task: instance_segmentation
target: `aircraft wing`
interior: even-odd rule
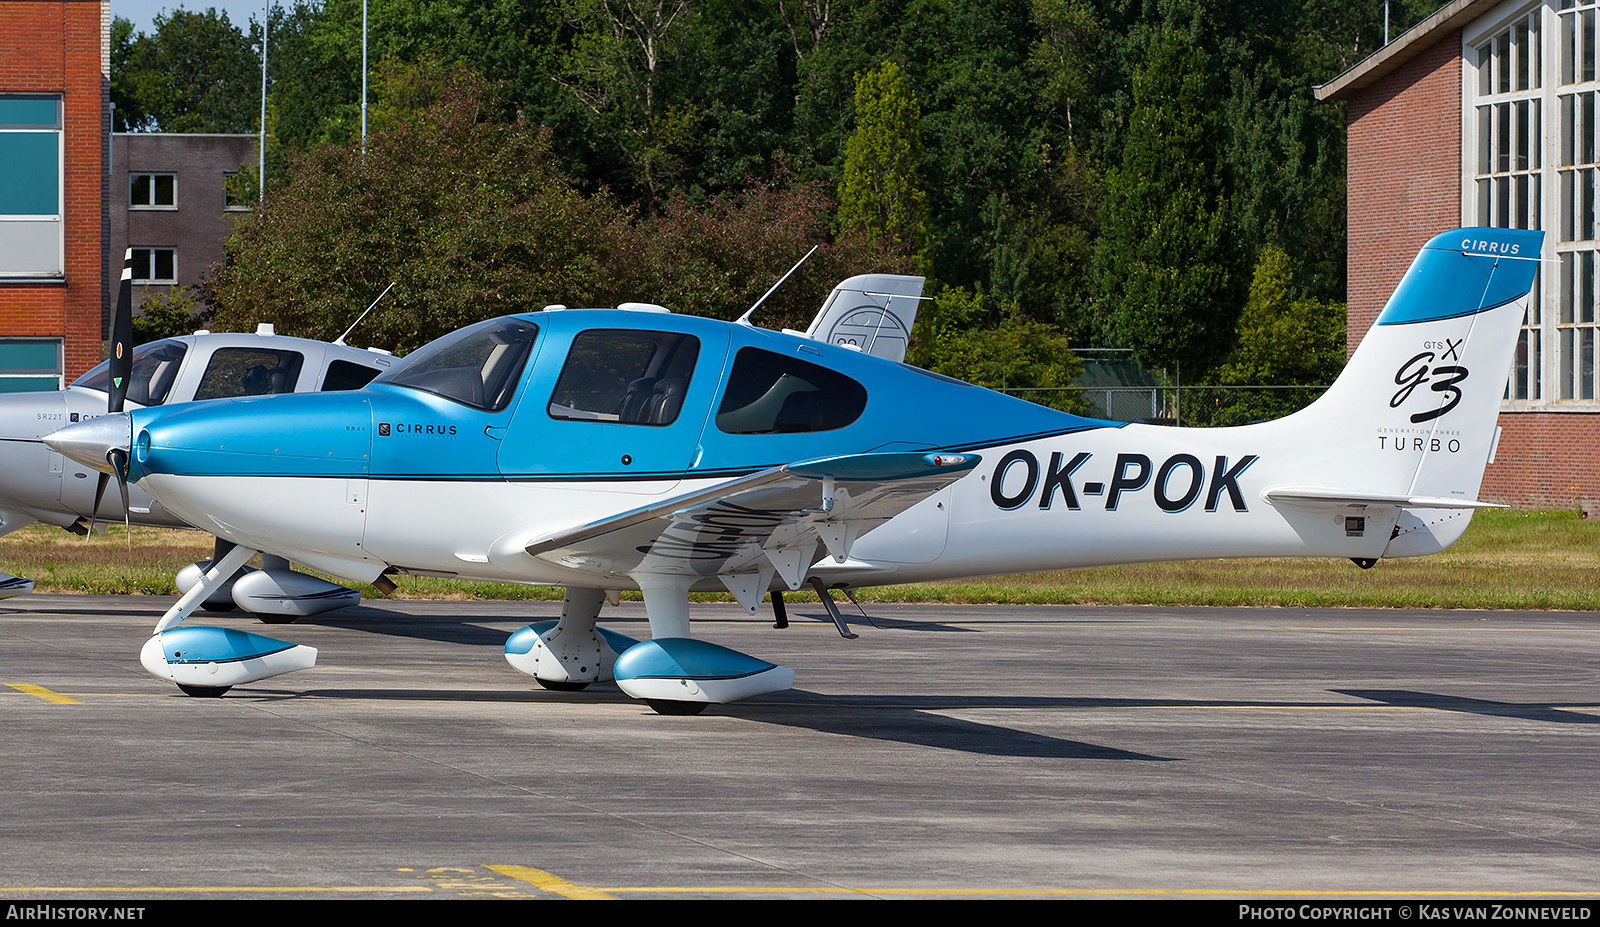
[[[811,460],[775,467],[530,541],[525,548],[528,554],[575,569],[609,575],[643,572],[718,576],[749,609],[748,598],[758,602],[774,572],[792,589],[799,587],[821,544],[841,563],[856,539],[968,473],[980,461],[979,455],[913,452],[860,454]]]

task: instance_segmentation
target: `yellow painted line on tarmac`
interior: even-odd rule
[[[55,704],[84,704],[83,702],[41,686],[30,684],[7,684],[10,688]]]
[[[601,890],[569,881],[546,871],[529,867],[512,865],[485,865],[484,868],[533,885],[543,890],[571,900],[618,900],[613,896]]]
[[[744,887],[636,886],[607,886],[595,890],[620,894],[754,894],[979,897],[1049,896],[1064,897],[1146,897],[1158,896],[1219,897],[1233,899],[1268,898],[1345,898],[1354,897],[1402,899],[1411,898],[1488,898],[1577,899],[1600,898],[1600,891],[1566,891],[1374,890],[1341,891],[1331,890],[1149,889],[1125,888],[1091,889],[1050,889],[886,888],[748,886]]]
[[[138,894],[190,894],[215,893],[272,894],[357,893],[431,893],[434,889],[425,885],[406,885],[402,886],[34,886],[0,887],[0,894],[19,893],[108,893],[130,896]]]

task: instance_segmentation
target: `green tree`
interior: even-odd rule
[[[362,334],[370,342],[403,352],[479,319],[558,302],[581,303],[600,286],[614,227],[625,223],[626,214],[606,196],[582,197],[552,162],[549,134],[519,121],[499,124],[484,117],[495,109],[481,83],[463,73],[457,85],[415,119],[397,120],[371,137],[364,158],[358,144],[317,146],[290,162],[287,183],[269,189],[264,205],[240,221],[227,244],[224,265],[208,285],[218,327],[247,330],[259,321],[274,321],[286,332],[326,339],[334,338],[391,281],[397,285],[381,309],[363,323]]]
[[[420,93],[421,110],[389,113],[370,137],[364,158],[357,143],[318,146],[290,161],[283,184],[270,187],[263,206],[240,221],[228,242],[225,263],[207,283],[217,328],[247,330],[265,320],[299,336],[333,338],[391,281],[397,287],[361,329],[360,339],[402,353],[481,318],[542,308],[546,304],[613,305],[623,301],[657,302],[678,311],[735,319],[814,244],[821,251],[762,308],[761,325],[804,327],[840,278],[870,270],[905,271],[910,260],[857,237],[828,240],[828,218],[835,205],[820,183],[798,183],[784,173],[698,205],[679,195],[658,210],[633,212],[603,191],[585,195],[559,167],[548,130],[490,118],[504,109],[480,80],[461,70],[443,91]]]
[[[170,291],[159,291],[144,298],[140,303],[132,320],[134,344],[143,344],[166,338],[189,334],[205,325],[207,311],[200,293],[189,287],[179,287]]]
[[[1241,304],[1227,178],[1220,166],[1224,143],[1216,93],[1207,67],[1208,59],[1185,32],[1169,27],[1154,35],[1147,64],[1135,80],[1135,103],[1120,167],[1110,174],[1096,255],[1100,318],[1105,344],[1132,348],[1143,367],[1181,370],[1185,379],[1196,379],[1220,361],[1232,344],[1234,325]]]
[[[1218,368],[1214,381],[1223,385],[1317,386],[1330,384],[1345,364],[1345,304],[1295,295],[1293,260],[1284,250],[1270,245],[1264,248],[1254,271],[1249,296],[1239,320],[1236,346],[1227,363]],[[1185,418],[1198,424],[1231,425],[1278,418],[1304,407],[1320,395],[1321,389],[1277,389],[1273,390],[1220,390],[1198,402],[1185,402]]]
[[[844,231],[891,243],[896,249],[925,261],[926,239],[926,197],[920,177],[921,154],[920,108],[904,83],[899,65],[887,60],[877,70],[857,77],[855,103],[856,128],[848,144],[840,186],[839,225]]]
[[[681,178],[702,130],[701,104],[674,98],[667,86],[691,58],[699,12],[693,0],[563,0],[565,24],[574,36],[556,79],[590,113],[590,125],[610,138],[628,163],[631,183],[643,195],[652,199],[666,196]]]
[[[154,35],[134,34],[128,20],[113,20],[111,97],[116,107],[116,131],[244,133],[254,130],[259,120],[261,66],[258,51],[259,29],[247,36],[230,22],[226,13],[213,9],[194,13],[181,8],[154,16]]]
[[[1015,303],[997,304],[964,288],[946,287],[932,300],[921,304],[906,362],[991,389],[1012,391],[1020,397],[1056,409],[1084,415],[1087,403],[1071,384],[1083,369],[1067,340],[1055,327],[1025,317]]]

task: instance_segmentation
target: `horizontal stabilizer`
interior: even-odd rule
[[[1472,500],[1401,494],[1366,494],[1314,488],[1287,487],[1268,490],[1262,493],[1267,502],[1275,506],[1282,504],[1301,506],[1334,507],[1357,505],[1395,505],[1412,508],[1455,509],[1477,509],[1504,508],[1508,506]]]

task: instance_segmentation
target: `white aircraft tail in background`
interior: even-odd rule
[[[924,283],[923,277],[882,274],[868,274],[849,277],[835,287],[804,335],[814,340],[850,347],[897,362],[903,361],[910,339]]]

